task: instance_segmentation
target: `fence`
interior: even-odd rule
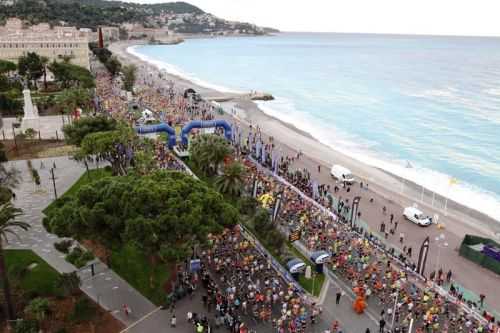
[[[250,231],[244,226],[240,224],[239,226],[242,234],[258,251],[263,256],[268,259],[272,266],[278,273],[288,284],[292,284],[302,295],[307,295],[306,291],[305,291],[286,269],[272,256]]]
[[[491,245],[497,248],[500,248],[499,244],[490,239],[480,237],[471,235],[466,235],[463,240],[460,247],[459,251],[460,255],[500,275],[500,261],[487,255],[481,251],[480,247],[486,245]],[[476,249],[472,248],[477,245]]]
[[[434,283],[429,281],[412,270],[406,269],[404,270],[420,284],[426,288],[430,286],[433,289],[453,303],[459,304],[464,311],[465,312],[473,316],[479,321],[485,323],[486,321],[481,314],[462,303],[455,297],[451,295],[441,287]],[[260,164],[249,155],[249,160],[261,171],[275,178],[283,184],[289,187],[304,199],[308,201],[317,207],[322,211],[332,216],[336,216],[333,212],[318,203],[304,193],[286,180]],[[393,262],[404,268],[406,265],[397,258],[398,257],[385,250],[386,245],[382,243],[382,239],[372,238],[367,237],[354,228],[351,232],[352,233],[369,241],[371,245],[375,247],[379,251],[387,255],[392,258]],[[358,219],[356,223],[363,222]]]

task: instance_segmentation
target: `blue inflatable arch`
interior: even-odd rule
[[[138,134],[146,134],[153,133],[164,132],[168,134],[168,141],[167,143],[169,148],[172,149],[176,144],[176,134],[174,129],[165,123],[161,123],[159,124],[151,125],[147,125],[136,127],[135,129]]]
[[[222,127],[224,130],[224,135],[227,140],[232,140],[232,129],[228,122],[224,120],[220,120],[202,121],[196,120],[190,122],[183,127],[181,131],[181,141],[183,145],[188,145],[188,136],[190,131],[194,128],[201,128]]]

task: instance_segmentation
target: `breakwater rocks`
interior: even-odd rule
[[[261,93],[257,92],[252,94],[251,93],[250,99],[254,101],[270,101],[275,99],[274,96],[268,93]]]

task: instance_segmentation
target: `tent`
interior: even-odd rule
[[[297,273],[300,273],[304,271],[306,267],[305,263],[300,259],[296,258],[289,260],[286,265],[291,274]]]
[[[319,264],[323,264],[329,260],[331,256],[330,255],[330,254],[325,251],[316,251],[311,254],[311,259],[314,263]]]
[[[197,93],[196,92],[194,89],[190,88],[189,88],[185,90],[184,93],[184,98],[188,98],[189,95],[193,95]]]

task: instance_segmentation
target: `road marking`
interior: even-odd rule
[[[145,320],[152,315],[157,312],[162,308],[160,307],[157,308],[144,316],[126,328],[119,333],[122,333],[127,332],[132,328],[136,326],[140,323]]]

